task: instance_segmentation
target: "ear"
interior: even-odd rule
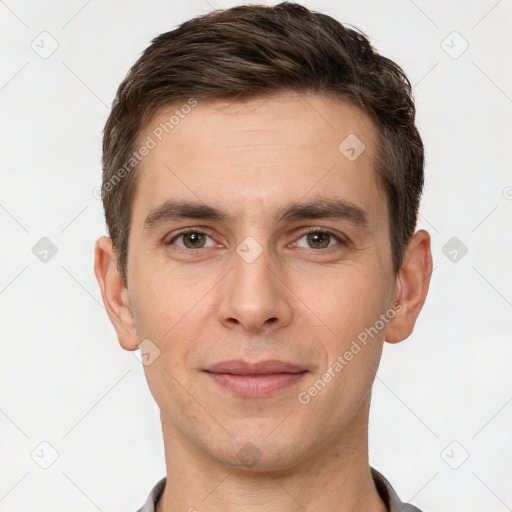
[[[389,323],[386,330],[385,340],[390,343],[397,343],[409,337],[413,330],[417,318],[422,308],[426,298],[432,272],[432,258],[430,244],[430,235],[423,229],[414,234],[409,243],[404,258],[404,262],[397,275],[394,299],[395,304],[399,304],[396,315]]]
[[[128,291],[124,284],[123,279],[117,268],[117,258],[110,237],[104,236],[98,239],[95,246],[95,254],[94,271],[100,287],[103,300],[108,315],[116,331],[120,345],[126,350],[135,350],[139,348],[138,338],[136,332],[131,302],[129,296]]]

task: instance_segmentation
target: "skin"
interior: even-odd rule
[[[116,267],[116,256],[109,237],[101,237],[96,244],[95,270],[106,308],[124,350],[136,350],[140,341],[150,339],[161,353],[145,370],[150,389],[160,409],[167,465],[167,485],[157,508],[158,512],[197,511],[386,511],[372,480],[368,462],[368,417],[372,385],[384,342],[397,343],[410,335],[427,294],[432,266],[429,234],[420,230],[411,238],[398,276],[392,270],[386,197],[374,169],[376,127],[366,114],[350,103],[321,96],[283,92],[262,98],[236,102],[218,101],[201,102],[142,160],[133,206],[128,254],[127,289]],[[242,398],[217,385],[203,370],[214,363],[232,358],[253,361],[277,359],[297,364],[309,370],[297,384],[264,398]],[[341,199],[364,210],[367,220],[364,225],[349,218],[278,219],[277,210],[290,203],[312,201],[322,197]],[[352,341],[398,302],[401,309],[318,394],[305,405],[299,402],[298,393],[308,390],[351,345]],[[224,209],[231,219],[167,219],[144,228],[145,217],[170,198],[192,201]],[[357,159],[350,162],[337,148],[349,134],[355,134],[367,147]],[[253,237],[263,252],[250,264],[235,251],[246,237]],[[174,111],[170,108],[156,114],[142,138]],[[208,237],[177,237],[183,228],[200,228]],[[252,465],[242,461],[238,453],[246,445],[253,456]],[[304,234],[306,228],[316,228],[317,238]],[[325,235],[325,229],[334,231],[335,236]]]

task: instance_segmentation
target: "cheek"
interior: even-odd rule
[[[189,394],[184,391],[183,385],[186,381],[187,356],[192,350],[198,334],[190,327],[196,325],[196,314],[191,301],[191,291],[175,281],[169,282],[155,274],[154,279],[144,279],[144,285],[136,289],[137,301],[134,308],[134,316],[139,339],[150,339],[158,348],[158,355],[150,365],[144,365],[144,369],[149,388],[157,404],[171,403],[180,404],[181,410],[186,411],[190,406],[190,411],[195,411],[193,401]],[[173,423],[178,420],[173,413]]]
[[[364,329],[369,328],[378,320],[380,314],[385,311],[388,301],[389,292],[383,282],[379,270],[373,270],[366,265],[362,268],[355,264],[351,264],[335,272],[330,272],[328,277],[319,278],[315,285],[310,281],[306,288],[301,288],[297,295],[306,297],[305,303],[328,327],[331,334],[331,348],[329,352],[341,350]]]
[[[147,336],[151,334],[163,339],[185,315],[192,305],[195,286],[182,277],[169,263],[161,262],[159,258],[145,258],[143,253],[139,259],[133,262],[133,284],[132,295],[137,299],[132,303],[134,307],[134,316],[138,330]]]
[[[157,288],[150,282],[146,281],[146,285],[138,288],[135,292],[137,299],[133,306],[133,311],[136,328],[139,339],[144,338],[149,338],[154,340],[158,345],[158,341],[164,339],[166,333],[176,321],[174,319],[179,313],[175,304],[171,293],[164,293],[165,288]]]
[[[203,296],[210,286],[205,287],[187,276],[183,276],[176,272],[163,271],[154,265],[152,273],[147,273],[134,289],[134,294],[136,298],[133,309],[137,334],[140,340],[148,338],[157,345],[161,353],[155,364],[159,371],[148,372],[148,380],[154,381],[158,380],[163,383],[172,384],[171,374],[181,381],[189,363],[189,355],[196,352],[198,342],[205,333],[205,320],[211,317],[211,313],[205,310],[208,305],[207,298]]]
[[[382,350],[384,330],[379,322],[380,315],[386,311],[386,298],[388,293],[376,274],[352,272],[350,274],[329,280],[329,286],[322,304],[317,304],[318,311],[322,311],[322,319],[329,327],[330,332],[323,342],[327,357],[317,374],[312,376],[302,390],[302,403],[308,402],[304,410],[323,428],[334,432],[342,426],[347,425],[362,403],[367,398],[377,371]]]

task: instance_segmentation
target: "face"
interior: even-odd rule
[[[128,295],[136,338],[151,347],[153,361],[145,367],[149,387],[160,408],[165,436],[226,464],[240,466],[249,457],[259,468],[286,468],[334,446],[365,426],[371,388],[386,334],[398,312],[392,308],[400,291],[392,266],[386,197],[375,172],[375,126],[366,114],[350,103],[321,96],[283,93],[243,102],[199,102],[142,160],[134,199],[128,254]],[[172,115],[173,109],[157,113],[141,140]],[[137,348],[126,340],[124,348]]]

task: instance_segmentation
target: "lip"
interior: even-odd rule
[[[270,396],[299,382],[308,371],[304,368],[292,363],[276,360],[270,360],[252,363],[241,360],[231,360],[217,363],[203,371],[219,385],[242,397],[253,398]]]
[[[297,374],[306,371],[306,369],[293,363],[277,360],[268,360],[257,362],[249,362],[242,360],[229,360],[217,363],[206,369],[207,372],[218,374],[251,375],[259,375],[285,373],[292,374]]]

